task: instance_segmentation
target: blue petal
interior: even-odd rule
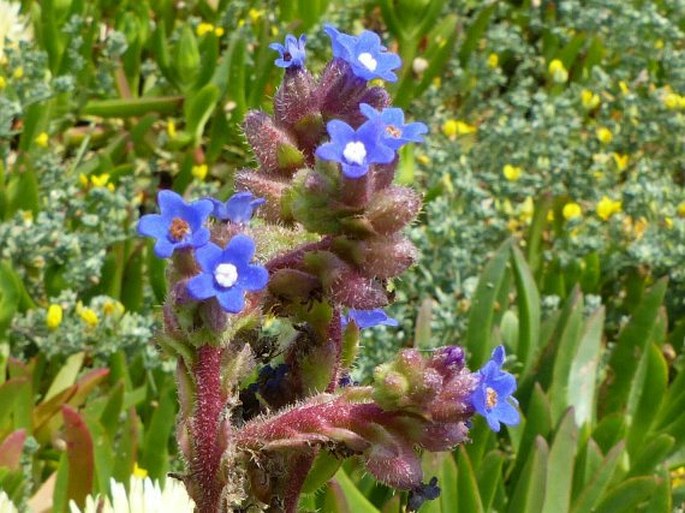
[[[356,323],[360,329],[368,328],[380,325],[397,326],[398,322],[397,320],[388,316],[384,310],[380,309],[364,310],[349,309],[348,318]]]
[[[262,198],[255,198],[251,192],[244,191],[235,194],[226,202],[225,209],[227,217],[230,221],[236,224],[240,224],[247,223],[251,218],[255,208],[266,201]]]
[[[338,143],[342,141],[347,142],[355,136],[355,130],[349,125],[343,121],[339,120],[332,120],[327,123],[326,129],[328,133],[332,140]]]
[[[253,240],[249,236],[242,234],[238,234],[231,239],[223,252],[222,261],[226,262],[241,263],[246,263],[251,261],[255,252],[255,245]]]
[[[500,428],[500,423],[497,417],[493,415],[486,415],[485,418],[491,430],[495,432],[499,432]]]
[[[181,216],[188,222],[193,231],[197,230],[202,226],[214,209],[214,206],[211,200],[202,198],[184,207],[185,216]]]
[[[212,215],[218,219],[224,221],[228,220],[228,215],[226,209],[226,204],[218,199],[212,198],[207,198],[212,202],[214,209],[213,207]]]
[[[217,296],[219,303],[224,311],[231,313],[238,313],[244,308],[244,292],[238,287],[233,287],[220,292]]]
[[[193,277],[187,282],[186,289],[192,298],[199,301],[209,299],[207,298],[214,297],[217,293],[214,284],[214,278],[212,274],[204,273],[204,272]]]
[[[368,166],[351,165],[344,162],[342,164],[342,170],[345,177],[352,179],[356,179],[360,178],[368,173]]]
[[[137,227],[138,234],[145,236],[159,238],[167,236],[169,227],[169,221],[162,216],[157,214],[149,214],[140,218]]]
[[[340,147],[336,143],[331,142],[325,143],[318,147],[315,152],[316,157],[322,160],[333,161],[341,162],[342,156],[342,152]]]
[[[169,218],[178,216],[183,217],[182,213],[187,205],[181,196],[171,190],[165,189],[158,192],[158,202],[162,215]]]
[[[504,363],[505,359],[505,351],[504,346],[500,345],[494,349],[492,353],[491,360],[496,363],[500,366]]]
[[[220,262],[223,251],[219,246],[209,241],[206,245],[196,250],[195,257],[202,270],[208,273],[213,273]]]
[[[253,292],[262,290],[268,282],[269,274],[265,267],[254,265],[247,265],[239,269],[238,278],[238,285],[248,291]]]
[[[520,416],[518,411],[513,405],[506,401],[503,401],[497,405],[496,410],[499,421],[507,425],[515,425],[519,424],[520,420]]]
[[[358,37],[357,51],[357,55],[364,52],[368,52],[372,54],[375,59],[380,52],[382,48],[380,37],[374,32],[368,30],[364,30]]]
[[[269,48],[279,52],[279,53],[283,54],[286,50],[285,46],[279,43],[275,42],[269,45]]]
[[[381,113],[374,108],[370,105],[362,102],[359,106],[361,113],[370,120],[375,120],[381,116]]]
[[[382,121],[388,125],[393,125],[401,129],[404,125],[404,111],[400,108],[385,108],[382,112]]]
[[[190,238],[182,243],[179,247],[185,247],[200,248],[204,246],[209,242],[210,238],[210,233],[209,229],[203,226],[196,231],[191,234]]]
[[[157,257],[162,258],[169,258],[173,253],[177,245],[170,242],[167,237],[160,237],[156,242],[154,247],[154,251]]]

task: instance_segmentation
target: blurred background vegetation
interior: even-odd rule
[[[520,384],[518,394],[524,422],[495,436],[477,421],[472,430],[473,442],[452,454],[426,456],[426,473],[439,477],[440,499],[423,505],[422,512],[682,512],[685,495],[685,378],[682,349],[685,332],[685,4],[684,0],[386,0],[170,1],[1,0],[0,11],[0,487],[20,509],[66,511],[69,499],[81,503],[88,493],[108,493],[110,477],[126,483],[134,470],[159,480],[180,467],[174,436],[176,401],[171,362],[154,347],[154,336],[164,291],[164,265],[133,232],[138,216],[153,209],[157,189],[170,188],[193,197],[209,194],[228,198],[234,173],[252,162],[239,124],[248,109],[267,109],[281,74],[267,45],[290,32],[308,34],[308,66],[318,72],[331,54],[320,27],[327,21],[350,33],[372,28],[404,60],[399,82],[388,85],[396,103],[431,129],[426,145],[403,150],[399,179],[424,193],[425,209],[410,234],[422,255],[418,265],[393,284],[398,302],[389,310],[401,323],[400,331],[378,328],[365,335],[364,353],[355,377],[360,381],[401,346],[433,347],[457,343],[467,347],[471,369],[479,367],[495,345],[504,342]],[[322,490],[303,499],[302,511],[399,513],[407,498],[372,482],[351,462]]]

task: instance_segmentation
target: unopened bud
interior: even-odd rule
[[[417,257],[417,251],[414,245],[406,238],[397,235],[391,238],[379,237],[359,241],[356,252],[357,262],[363,273],[369,277],[390,278],[399,275],[415,262]]]
[[[278,122],[292,127],[305,117],[319,112],[319,104],[318,97],[315,90],[316,85],[313,77],[304,67],[295,67],[287,69],[282,83],[275,95],[274,100],[274,114],[275,118]]]
[[[245,116],[244,129],[247,139],[263,169],[270,173],[279,173],[289,175],[304,164],[304,156],[298,148],[294,138],[285,127],[278,126],[273,119],[264,112],[252,111]]]
[[[418,215],[421,207],[421,202],[420,195],[413,190],[405,187],[392,186],[379,192],[373,197],[368,206],[365,216],[369,221],[377,233],[387,235],[395,233],[404,227]]]
[[[259,208],[259,216],[273,222],[292,222],[292,216],[288,208],[284,205],[283,200],[285,194],[290,184],[283,178],[272,176],[266,176],[262,173],[248,169],[240,171],[236,174],[236,188],[241,189],[247,189],[257,197],[266,199],[266,203]]]

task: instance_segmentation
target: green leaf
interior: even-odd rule
[[[583,489],[579,497],[574,503],[571,513],[586,513],[592,511],[601,496],[608,486],[617,468],[625,449],[625,442],[621,441],[609,451],[607,455],[595,473],[586,480],[588,484]]]
[[[64,365],[62,366],[52,382],[42,402],[47,402],[55,396],[72,386],[76,381],[79,372],[83,364],[85,356],[85,352],[80,352],[69,357]]]
[[[671,486],[669,473],[666,465],[662,465],[657,471],[655,475],[659,478],[656,489],[652,494],[652,496],[644,512],[645,513],[670,513],[674,511],[673,506],[673,497],[671,491]]]
[[[657,482],[656,477],[638,477],[624,481],[609,491],[593,513],[626,513],[633,512],[638,505],[649,498],[656,486]]]
[[[459,446],[457,460],[457,464],[454,468],[454,474],[456,477],[458,468],[457,490],[458,502],[459,506],[458,511],[467,513],[483,513],[484,511],[477,482],[469,456],[463,446]],[[442,512],[448,512],[457,511],[448,507],[448,505],[443,502]],[[441,481],[446,485],[450,481]]]
[[[547,475],[547,467],[549,452],[548,446],[545,440],[542,436],[536,436],[532,450],[528,455],[528,458],[521,474],[516,484],[508,510],[509,513],[541,513],[545,494]]]
[[[631,461],[631,467],[627,477],[632,477],[652,474],[655,468],[665,461],[667,457],[672,451],[675,444],[675,440],[672,436],[665,434],[660,434],[648,441],[644,441],[641,449]]]
[[[316,492],[337,472],[340,467],[342,460],[334,456],[329,452],[321,451],[316,457],[302,488],[303,493],[307,494]]]
[[[466,347],[470,353],[469,363],[472,368],[478,368],[483,365],[493,348],[492,339],[492,332],[495,313],[495,309],[501,307],[497,303],[497,297],[506,274],[510,253],[511,243],[508,239],[499,248],[493,257],[484,268],[478,283],[473,299],[469,316],[468,327],[466,335]]]
[[[516,285],[519,326],[519,333],[517,351],[517,356],[524,366],[523,373],[526,373],[534,361],[540,341],[540,321],[541,317],[540,304],[540,296],[532,274],[521,251],[513,244],[512,249],[512,267]]]
[[[577,447],[578,431],[575,421],[574,410],[571,406],[563,417],[556,432],[549,453],[547,483],[542,513],[565,513],[569,512],[573,473],[569,470],[573,468]]]
[[[484,6],[467,30],[465,38],[459,53],[459,60],[462,67],[467,68],[471,55],[476,49],[490,23],[490,19],[494,13],[498,3],[493,2],[489,5]]]
[[[640,361],[651,339],[650,335],[655,324],[657,317],[666,289],[667,281],[663,278],[644,294],[639,304],[627,325],[622,330],[617,341],[616,346],[610,357],[609,364],[613,372],[613,378],[602,404],[606,413],[619,411],[626,406],[630,392],[630,388]]]
[[[498,450],[493,450],[484,457],[482,462],[478,471],[478,480],[479,494],[481,498],[482,504],[485,511],[491,511],[491,509],[497,488],[500,486],[502,479],[502,469],[505,459],[504,454]]]
[[[567,393],[567,404],[574,407],[577,426],[581,426],[586,423],[593,425],[595,415],[597,371],[601,356],[601,345],[605,315],[605,311],[602,306],[594,312],[585,322],[581,339],[571,365]]]
[[[414,343],[415,347],[422,349],[429,349],[432,347],[431,342],[431,326],[432,316],[433,300],[430,296],[423,299],[423,300],[419,309],[416,321]]]
[[[123,271],[123,277],[121,287],[120,300],[127,311],[139,312],[143,306],[144,296],[143,266],[144,260],[143,250],[140,246],[133,251],[129,258]]]
[[[169,384],[160,394],[159,403],[153,414],[144,437],[144,442],[142,448],[141,466],[146,469],[152,479],[163,480],[168,469],[169,462],[167,445],[170,434],[175,423],[176,403],[176,396]]]
[[[215,85],[210,83],[205,86],[195,94],[188,98],[184,107],[186,123],[186,130],[192,135],[195,147],[200,144],[205,125],[213,111],[220,97],[220,93],[219,88]]]
[[[342,468],[337,473],[333,480],[329,484],[324,511],[334,513],[380,513],[367,498],[353,483]],[[332,501],[328,500],[328,493],[332,491]]]
[[[89,116],[97,116],[107,118],[122,118],[143,116],[151,112],[156,112],[162,114],[173,114],[177,112],[183,103],[183,97],[179,96],[173,96],[171,97],[148,97],[121,99],[114,99],[91,101],[86,104],[82,111],[82,115]]]

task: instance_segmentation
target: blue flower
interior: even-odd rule
[[[508,425],[515,425],[519,423],[520,419],[519,413],[516,407],[518,403],[512,395],[517,385],[514,376],[501,369],[505,358],[504,347],[500,345],[493,351],[491,360],[486,363],[476,374],[478,381],[477,385],[471,396],[471,401],[476,412],[483,416],[492,430],[498,433],[501,423]]]
[[[392,70],[401,67],[401,61],[398,55],[385,51],[387,50],[381,43],[379,36],[373,32],[364,30],[359,36],[353,36],[339,32],[336,28],[330,25],[324,25],[324,30],[331,38],[334,57],[341,59],[348,63],[356,76],[366,80],[372,80],[378,78],[388,81],[397,81],[397,76]]]
[[[138,221],[137,230],[139,234],[157,239],[154,248],[155,254],[160,258],[169,258],[175,250],[186,248],[198,248],[205,245],[209,241],[210,232],[203,224],[212,211],[212,203],[206,199],[202,199],[189,204],[185,202],[181,196],[171,190],[163,190],[158,193],[158,202],[161,213],[145,215]]]
[[[360,110],[364,116],[371,121],[378,121],[382,123],[384,127],[382,138],[382,143],[395,150],[410,142],[424,142],[422,135],[428,132],[427,126],[423,123],[417,122],[405,124],[404,119],[404,112],[399,108],[385,108],[379,112],[370,105],[363,103],[360,106]]]
[[[342,316],[341,321],[342,328],[345,329],[345,328],[349,322],[354,321],[360,329],[368,328],[380,325],[393,326],[398,326],[398,321],[395,319],[388,316],[385,311],[381,309],[363,310],[349,309],[347,316]]]
[[[279,52],[280,56],[279,58],[275,60],[275,65],[282,68],[298,68],[304,66],[305,56],[305,49],[306,37],[304,34],[299,37],[299,41],[295,36],[288,34],[285,39],[285,45],[278,43],[272,43],[268,47]]]
[[[255,244],[251,238],[243,234],[238,234],[232,238],[224,249],[211,242],[196,251],[196,259],[202,271],[187,282],[187,291],[192,298],[200,301],[216,297],[223,310],[232,313],[238,313],[243,309],[245,292],[252,292],[262,290],[268,282],[268,271],[262,266],[249,264],[255,253]]]
[[[368,171],[370,163],[390,163],[395,157],[395,151],[381,143],[381,137],[383,133],[383,127],[380,122],[368,121],[361,125],[356,131],[348,124],[339,120],[333,120],[327,123],[327,130],[332,140],[318,147],[315,154],[320,159],[339,162],[342,166],[343,174],[348,178],[355,179],[364,176]]]
[[[235,224],[246,224],[251,218],[256,208],[266,202],[264,198],[257,198],[250,192],[246,191],[236,193],[229,198],[225,203],[213,198],[208,198],[213,204],[214,208],[212,213],[214,217],[223,221],[230,221]]]

